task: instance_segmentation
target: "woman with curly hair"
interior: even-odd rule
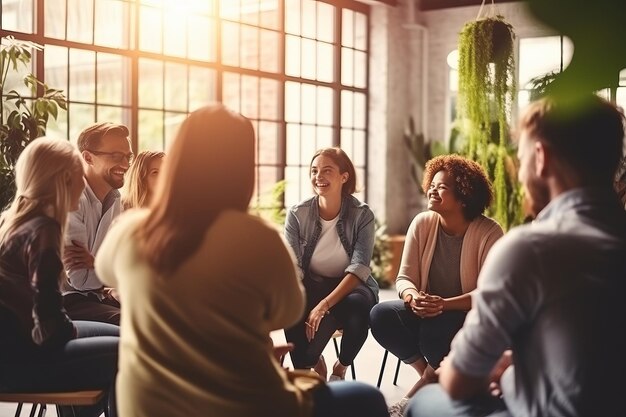
[[[370,315],[372,334],[381,345],[417,371],[421,378],[400,402],[391,406],[389,411],[392,417],[402,415],[408,399],[421,387],[435,380],[435,370],[449,351],[452,338],[461,327],[471,304],[470,292],[476,288],[477,278],[486,256],[492,246],[503,234],[501,227],[493,220],[482,214],[492,201],[493,193],[491,184],[481,166],[475,162],[457,155],[443,155],[430,160],[426,165],[422,187],[428,198],[428,210],[417,215],[408,228],[396,285],[400,300],[384,302],[374,307]]]
[[[151,197],[155,194],[156,183],[165,153],[158,151],[143,151],[136,156],[126,175],[126,179],[122,193],[121,203],[124,210],[136,207],[148,207]]]

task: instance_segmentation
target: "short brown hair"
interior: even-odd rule
[[[342,195],[350,195],[356,192],[356,172],[353,163],[344,151],[338,147],[329,147],[327,148],[322,148],[316,151],[311,160],[309,168],[310,169],[315,158],[322,155],[329,157],[339,168],[340,173],[348,172],[349,177],[342,187]]]
[[[445,171],[454,178],[454,186],[453,191],[456,197],[461,201],[465,218],[470,221],[482,214],[487,207],[489,207],[493,199],[493,192],[491,183],[484,169],[477,163],[471,160],[461,156],[453,154],[438,156],[430,160],[426,163],[422,188],[426,194],[435,175],[435,174],[441,171]]]
[[[117,124],[109,122],[99,122],[89,126],[82,131],[79,136],[77,142],[78,151],[82,152],[86,150],[97,150],[101,144],[101,139],[107,135],[113,135],[128,138],[130,133],[128,128],[121,124]]]
[[[590,94],[578,98],[566,100],[548,96],[529,105],[520,120],[519,131],[526,130],[530,137],[541,141],[554,149],[557,156],[580,174],[580,178],[590,184],[609,184],[613,181],[622,153],[624,133],[624,114],[612,104],[594,94]]]

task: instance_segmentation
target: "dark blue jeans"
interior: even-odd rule
[[[489,395],[485,395],[468,401],[456,401],[452,400],[439,384],[430,384],[420,389],[411,400],[407,408],[405,417],[511,417],[503,400]]]
[[[369,329],[369,314],[376,301],[373,293],[365,284],[361,284],[334,306],[330,310],[329,314],[323,318],[314,338],[309,342],[306,337],[305,328],[305,323],[311,310],[337,286],[342,279],[325,278],[320,282],[305,278],[304,283],[306,291],[307,303],[304,315],[298,323],[285,331],[286,341],[294,344],[294,349],[290,354],[294,368],[299,369],[312,368],[318,361],[320,356],[336,329],[343,329],[339,359],[340,363],[345,366],[351,365],[367,338]]]
[[[460,311],[447,311],[435,317],[423,319],[406,310],[402,300],[395,300],[377,304],[370,313],[370,324],[372,334],[379,344],[406,363],[410,364],[423,357],[434,369],[438,368],[441,361],[449,352],[452,339],[461,327],[465,319],[466,312]]]
[[[79,390],[106,389],[107,394],[101,403],[94,406],[73,407],[74,414],[78,417],[97,417],[102,413],[105,407],[109,407],[109,415],[113,417],[117,415],[115,404],[115,394],[114,387],[117,370],[119,335],[119,327],[111,324],[85,321],[73,321],[77,331],[77,338],[69,341],[59,350],[21,358],[0,358],[0,385],[12,392],[53,392]],[[62,415],[72,415],[71,407],[62,407]]]
[[[360,382],[352,381],[337,381],[321,386],[314,391],[314,402],[313,417],[345,417],[349,416],[370,417],[389,417],[388,409],[383,396],[381,392],[372,386]]]

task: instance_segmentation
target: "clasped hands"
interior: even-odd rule
[[[428,318],[437,316],[443,312],[444,304],[444,299],[439,296],[426,293],[420,290],[417,295],[410,293],[404,297],[405,304],[407,308],[416,315],[422,318]]]

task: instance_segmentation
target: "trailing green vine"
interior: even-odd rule
[[[513,51],[515,34],[512,27],[501,15],[469,22],[463,28],[459,37],[459,89],[457,111],[461,129],[467,139],[465,152],[468,157],[480,163],[488,172],[493,182],[495,191],[495,206],[491,213],[505,229],[518,222],[521,217],[519,207],[518,188],[515,178],[510,178],[510,170],[505,167],[510,164],[509,127],[508,123],[516,90]]]

